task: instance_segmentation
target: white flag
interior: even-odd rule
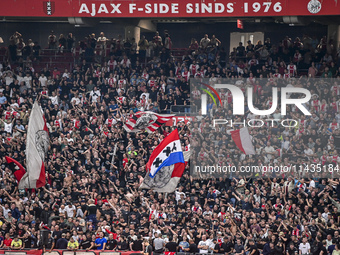
[[[255,152],[251,139],[252,140],[248,130],[246,127],[245,127],[238,130],[231,131],[230,133],[235,143],[240,150],[247,155],[251,155],[256,153]]]
[[[33,106],[32,111],[30,115],[28,127],[26,146],[26,173],[21,179],[19,183],[19,189],[32,188],[38,188],[44,186],[46,183],[44,162],[46,153],[47,153],[49,145],[49,135],[47,126],[40,107],[36,101]]]

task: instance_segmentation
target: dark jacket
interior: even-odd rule
[[[65,238],[61,238],[57,240],[56,244],[56,248],[59,249],[67,249],[68,242]]]

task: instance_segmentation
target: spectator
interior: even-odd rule
[[[169,238],[169,241],[166,243],[165,248],[167,251],[172,252],[177,252],[177,242],[175,242],[174,243],[173,238],[171,235]]]
[[[74,218],[76,215],[76,207],[70,203],[69,202],[65,208],[66,215],[64,215],[68,218]]]
[[[145,248],[145,252],[147,255],[151,255],[152,253],[152,247],[147,240],[144,240],[144,245],[143,245]]]
[[[12,243],[13,239],[10,238],[10,234],[8,233],[6,233],[5,236],[3,248],[10,248]]]
[[[252,239],[250,239],[249,242],[249,254],[256,255],[260,255],[260,253],[256,245],[255,244],[254,240]]]
[[[97,250],[99,250],[104,251],[106,247],[107,240],[104,236],[104,233],[102,232],[99,233],[99,238],[96,239],[95,244],[97,248]]]
[[[106,249],[111,250],[112,250],[116,249],[117,245],[117,241],[113,238],[113,234],[109,234],[109,237],[107,241]],[[142,242],[141,236],[137,241],[132,244],[134,245],[131,250],[138,251],[140,250],[138,249],[142,249],[140,251],[144,250],[143,249],[143,246],[138,247],[141,240]]]
[[[73,239],[75,238],[71,237],[70,240],[67,245],[67,249],[72,251],[76,251],[79,247],[79,243],[75,240]]]
[[[154,246],[154,252],[158,254],[162,253],[164,250],[165,245],[165,241],[160,237],[160,234],[156,233],[154,234],[155,238],[153,242]]]
[[[198,244],[197,248],[199,249],[199,253],[204,254],[209,252],[209,246],[207,240],[206,235],[203,234],[202,237],[202,239]]]
[[[45,245],[44,243],[42,244],[43,248],[43,252],[47,252],[46,251],[50,252],[54,249],[55,245],[55,240],[52,236],[51,232],[48,232],[48,235],[47,242]]]
[[[56,49],[56,34],[55,36],[53,29],[48,37],[48,43],[49,49]]]
[[[66,238],[65,239],[66,235],[65,233],[62,233],[61,236],[62,237],[58,239],[56,243],[56,249],[67,249],[68,247],[68,242]]]
[[[143,34],[139,42],[138,43],[139,51],[139,55],[142,60],[145,60],[146,54],[147,48],[148,50],[149,43],[147,39],[146,39],[144,35]]]
[[[310,254],[310,249],[311,249],[310,245],[307,241],[307,239],[308,238],[304,237],[303,236],[302,241],[299,246],[299,254],[303,255],[308,254]]]
[[[208,34],[205,34],[203,38],[201,39],[200,43],[200,47],[203,51],[207,50],[208,45],[209,47],[210,39],[208,38]]]
[[[332,255],[336,255],[340,254],[340,250],[337,243],[336,245],[335,243],[335,249],[333,250]]]
[[[22,248],[22,240],[17,237],[19,236],[15,236],[11,243],[10,247],[12,248],[10,249],[17,250],[23,249]]]
[[[67,40],[66,39],[63,34],[60,34],[58,41],[59,45],[58,44],[58,49],[60,53],[64,53],[63,52],[66,47]]]
[[[245,48],[242,43],[243,42],[240,42],[238,47],[236,49],[237,52],[236,55],[238,58],[238,59],[242,58],[241,59],[245,56]]]
[[[191,239],[190,238],[189,243],[190,244],[186,251],[188,251],[190,253],[196,253],[198,252],[198,248],[196,244],[195,244],[193,239]]]
[[[135,241],[134,239],[130,244],[130,250],[135,251],[143,251],[143,241],[141,235],[138,235]]]
[[[69,51],[71,52],[75,41],[72,33],[69,33],[67,37],[67,47],[68,51]]]

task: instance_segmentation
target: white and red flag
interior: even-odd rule
[[[247,155],[251,155],[256,153],[255,152],[248,129],[245,127],[238,130],[230,131],[231,136],[233,140],[237,146],[241,151]]]
[[[19,184],[22,178],[26,172],[26,171],[22,165],[14,159],[7,156],[5,156],[6,162],[7,160],[8,167],[12,172],[16,179],[18,184]]]
[[[181,177],[189,160],[190,155],[190,151],[182,152],[181,144],[179,139],[178,130],[176,129],[163,140],[154,150],[150,157],[148,162],[146,166],[147,172],[142,184],[140,187],[142,189],[151,189],[157,192],[165,192],[169,193],[174,192]]]
[[[46,229],[47,230],[51,231],[51,229],[46,225],[42,222],[41,222],[39,226],[42,228]]]
[[[30,116],[29,121],[27,134],[26,149],[26,165],[27,171],[22,177],[19,183],[19,189],[32,188],[40,188],[46,184],[45,172],[45,168],[44,164],[45,156],[48,150],[49,144],[49,135],[47,126],[40,107],[36,101],[33,106]]]
[[[174,115],[163,115],[157,114],[153,112],[147,111],[143,112],[139,111],[140,112],[135,113],[132,118],[128,119],[123,127],[128,132],[138,132],[144,130],[145,130],[150,133],[151,133],[155,131],[163,124],[170,120]]]

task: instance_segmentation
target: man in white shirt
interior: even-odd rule
[[[9,71],[5,77],[5,84],[7,85],[11,85],[9,84],[13,83],[14,79],[12,73],[10,72]]]
[[[97,38],[97,45],[101,45],[104,49],[105,44],[106,46],[107,39],[104,34],[104,32],[101,32],[100,35],[101,36]]]
[[[43,86],[41,87],[46,86],[47,80],[47,78],[44,74],[43,72],[39,78],[40,86]]]
[[[205,34],[203,38],[201,39],[200,43],[200,47],[204,50],[206,49],[210,42],[210,39],[208,38],[208,34]]]
[[[141,94],[140,99],[142,99],[147,101],[149,98],[149,93],[145,93],[145,92]],[[145,98],[142,97],[145,96]]]
[[[43,97],[50,99],[53,105],[59,105],[59,102],[58,95],[56,95],[56,94],[53,90],[52,95],[53,96],[47,96],[49,95],[42,94]],[[46,90],[47,92],[46,87],[44,84],[42,93]],[[45,93],[47,93],[46,91]]]
[[[68,69],[65,69],[64,73],[63,73],[62,77],[70,78],[70,72],[69,74]]]
[[[302,240],[302,243],[300,243],[299,248],[299,254],[302,255],[306,255],[310,253],[310,245],[307,241],[307,239],[305,236]]]
[[[287,136],[283,142],[282,140],[281,148],[284,149],[288,150],[290,145],[289,137]]]
[[[314,153],[312,149],[306,146],[305,147],[304,154],[309,158],[313,156]]]
[[[65,208],[65,210],[67,218],[73,218],[75,216],[76,212],[76,207],[73,205],[69,203]]]
[[[100,98],[101,94],[99,90],[97,90],[97,87],[93,87],[95,88],[90,92],[90,96],[92,100],[92,103],[97,103],[98,98]]]
[[[206,238],[206,235],[204,235],[203,234],[202,239],[198,244],[198,249],[200,249],[200,252],[198,253],[204,254],[208,253],[209,245],[209,243]]]
[[[31,77],[29,73],[26,73],[26,76],[24,78],[25,84],[28,89],[30,89],[32,84],[32,75]]]
[[[271,155],[274,155],[276,152],[276,150],[272,147],[270,142],[268,142],[266,147],[264,149],[266,153],[266,158],[267,156],[268,161],[271,160],[273,156]]]
[[[12,211],[11,210],[8,205],[7,203],[3,206],[1,206],[3,210],[3,215],[7,220],[8,216],[8,212]]]
[[[78,95],[77,94],[75,95],[74,96],[71,100],[71,104],[73,105],[77,105],[81,103],[81,101]]]
[[[52,94],[53,95],[48,98],[51,100],[51,101],[53,105],[58,105],[59,104],[58,99],[58,95],[56,95],[56,94],[53,90]]]
[[[310,179],[309,185],[309,189],[311,190],[315,188],[316,187],[315,182],[313,179]]]
[[[19,72],[19,73],[16,78],[19,82],[19,85],[23,80],[24,82],[24,77],[22,76],[22,72]]]
[[[182,192],[183,188],[181,185],[178,189],[178,190],[175,191],[176,198],[176,202],[177,201],[181,199],[181,195],[183,195],[185,200],[186,196],[184,192],[183,191]]]
[[[66,212],[66,210],[65,205],[61,205],[59,209],[59,215],[65,216]]]
[[[330,213],[328,207],[325,207],[324,209],[324,213],[323,211],[322,216],[326,223],[328,222]]]
[[[8,119],[6,123],[4,120],[0,119],[3,123],[4,125],[4,131],[6,131],[6,132],[11,134],[12,133],[13,125],[13,124],[15,120],[15,118],[13,118],[12,122],[9,120]]]

